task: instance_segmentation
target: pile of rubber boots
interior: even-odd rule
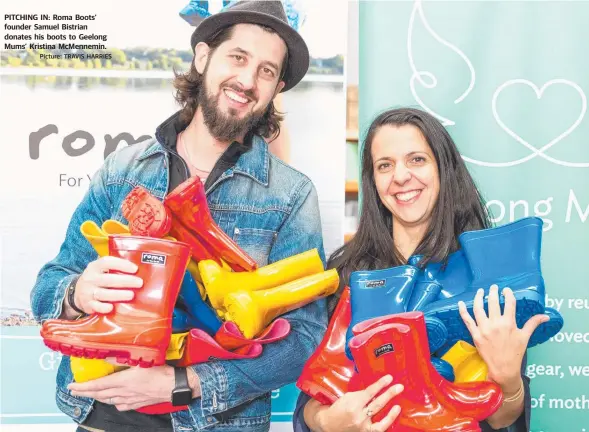
[[[122,204],[122,213],[129,225],[110,219],[100,225],[90,220],[83,223],[80,229],[100,257],[108,255],[129,260],[139,267],[136,275],[143,280],[142,288],[132,288],[135,298],[126,302],[116,302],[111,313],[90,315],[75,321],[52,319],[42,324],[41,335],[46,346],[71,357],[71,369],[77,383],[98,378],[131,366],[150,367],[166,364],[188,366],[213,360],[257,358],[262,352],[264,344],[274,343],[288,336],[291,326],[281,315],[334,293],[340,283],[336,270],[325,271],[318,251],[313,249],[260,268],[212,219],[202,183],[195,177],[183,183],[161,202],[140,186],[133,189]],[[142,408],[138,412],[150,414],[161,414],[187,409],[165,403]],[[114,357],[117,366],[107,360]]]
[[[411,257],[408,265],[381,270],[353,272],[350,277],[350,286],[343,293],[321,344],[306,364],[297,385],[301,390],[324,404],[332,404],[346,392],[370,384],[386,373],[392,374],[395,383],[405,384],[405,390],[396,400],[406,412],[402,410],[394,430],[402,426],[424,431],[479,430],[476,423],[492,414],[497,407],[500,389],[487,381],[487,368],[473,344],[472,338],[459,313],[458,302],[463,301],[472,317],[475,294],[479,288],[485,289],[484,306],[488,314],[488,295],[491,284],[511,288],[517,301],[516,314],[519,329],[533,315],[546,313],[551,319],[537,328],[530,340],[528,348],[543,343],[562,329],[563,319],[556,310],[544,307],[545,289],[540,264],[542,219],[531,217],[495,228],[466,232],[459,237],[460,250],[450,256],[447,263],[430,263],[420,269],[420,256]],[[445,413],[441,408],[429,405],[420,407],[418,401],[453,400],[464,388],[480,390],[481,398],[466,394],[460,400],[473,402],[471,409],[461,408],[451,415],[416,415],[416,408]],[[410,418],[421,418],[423,423],[416,427]],[[460,429],[465,416],[471,419]],[[504,307],[504,297],[500,296],[501,311]]]

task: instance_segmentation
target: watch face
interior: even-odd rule
[[[172,405],[175,406],[189,405],[192,401],[192,390],[189,388],[185,389],[177,389],[173,390],[172,395]]]

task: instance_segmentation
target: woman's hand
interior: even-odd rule
[[[516,300],[511,288],[505,288],[502,293],[505,298],[505,304],[503,316],[501,312],[497,285],[491,285],[488,300],[488,307],[489,315],[487,316],[484,309],[484,290],[479,289],[475,297],[473,310],[476,321],[471,317],[466,308],[464,302],[459,302],[459,309],[461,316],[472,336],[479,354],[488,366],[488,378],[500,385],[506,394],[515,394],[521,385],[521,365],[530,337],[539,325],[549,320],[549,316],[541,314],[531,317],[520,330],[517,326],[516,319]]]
[[[400,413],[400,407],[395,405],[380,422],[372,423],[372,417],[385,407],[390,400],[402,392],[403,388],[401,384],[393,385],[381,394],[377,395],[393,381],[391,375],[386,375],[363,390],[355,392],[347,392],[332,405],[318,411],[316,415],[316,424],[320,432],[384,432],[390,427]]]

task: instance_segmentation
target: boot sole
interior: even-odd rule
[[[433,317],[425,317],[425,321],[428,340],[430,351],[432,354],[445,344],[448,338],[448,331],[445,324],[440,320]]]
[[[535,330],[530,339],[528,344],[528,348],[547,342],[551,338],[561,331],[564,325],[564,321],[562,316],[556,311],[549,313],[549,307],[544,312],[550,316],[550,320],[542,324]]]
[[[452,305],[448,305],[441,308],[430,311],[423,310],[426,317],[435,317],[442,321],[446,326],[448,333],[448,341],[450,346],[459,340],[463,340],[469,343],[474,344],[472,336],[463,321],[459,311],[458,303]],[[514,293],[516,300],[516,321],[518,328],[522,328],[525,323],[533,316],[539,314],[543,314],[545,310],[544,305],[544,300],[538,292],[529,290],[524,290]],[[474,304],[473,300],[465,303],[469,314],[474,318],[473,308]],[[488,315],[488,294],[486,294],[484,300],[484,310]],[[504,297],[500,295],[499,300],[502,314],[504,309]]]
[[[108,357],[114,357],[118,363],[146,368],[165,364],[165,349],[163,353],[156,349],[145,348],[143,347],[122,345],[106,349],[104,344],[96,344],[88,343],[83,346],[78,345],[74,345],[54,339],[51,340],[43,339],[44,344],[52,350],[60,352],[64,355],[92,359],[105,359]]]

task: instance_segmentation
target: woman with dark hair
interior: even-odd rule
[[[420,268],[431,262],[446,262],[449,255],[459,249],[458,236],[464,232],[489,228],[491,224],[483,201],[452,139],[441,123],[427,113],[415,109],[403,108],[386,111],[375,118],[368,131],[362,153],[362,212],[357,232],[352,240],[335,252],[328,261],[328,267],[338,269],[342,288],[349,284],[351,272],[362,270],[384,269],[407,264],[410,256],[421,255]],[[528,380],[524,375],[528,339],[536,327],[548,319],[545,315],[537,315],[530,319],[523,329],[519,329],[513,317],[505,315],[491,315],[482,323],[473,321],[462,303],[460,312],[489,371],[488,378],[501,386],[504,397],[503,405],[480,426],[483,430],[529,431],[531,404]],[[294,432],[312,431],[321,432],[364,431],[377,432],[387,430],[399,414],[400,408],[396,405],[382,420],[373,423],[371,417],[403,391],[402,385],[392,386],[378,397],[373,397],[392,382],[388,375],[361,391],[346,393],[331,405],[324,405],[301,392],[294,416]],[[499,290],[494,285],[489,292],[489,309],[499,310]],[[341,293],[342,289],[330,299],[330,316],[333,312]],[[477,325],[485,327],[486,337],[476,337]],[[504,289],[506,303],[514,299],[510,289]],[[475,302],[475,316],[480,316]]]

